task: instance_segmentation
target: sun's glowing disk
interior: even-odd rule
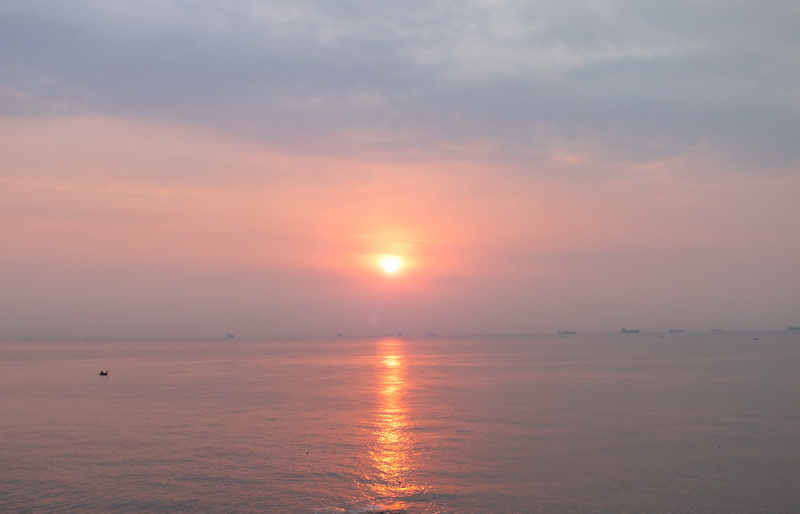
[[[380,264],[383,270],[388,273],[395,273],[400,270],[402,266],[402,262],[400,258],[395,256],[386,256],[381,259]]]

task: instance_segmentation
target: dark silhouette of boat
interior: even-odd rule
[[[630,334],[639,333],[640,331],[640,329],[628,329],[624,327],[619,331],[623,334]]]
[[[684,332],[684,329],[676,329],[670,328],[669,327],[668,332],[673,333],[679,333]]]
[[[107,376],[109,374],[109,370],[102,370],[99,372],[99,376]]]
[[[800,327],[795,326],[791,325],[790,324],[787,328],[788,331],[800,331]]]
[[[232,333],[227,333],[225,338],[232,339],[236,336]]]
[[[559,329],[558,334],[577,334],[577,331],[561,330],[560,331]]]

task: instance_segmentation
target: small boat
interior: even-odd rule
[[[561,330],[560,331],[559,329],[558,334],[577,334],[577,331]]]
[[[99,372],[99,376],[108,376],[109,372],[109,370],[102,370]]]
[[[790,324],[787,328],[788,331],[800,331],[800,327],[795,326],[791,325]]]
[[[640,331],[640,329],[628,329],[624,327],[623,327],[620,332],[623,334],[630,334],[639,333]]]
[[[673,333],[680,333],[684,331],[684,329],[676,329],[670,328],[669,327],[668,332]]]
[[[232,339],[236,336],[232,333],[227,333],[225,338]]]

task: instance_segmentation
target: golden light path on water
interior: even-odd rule
[[[405,507],[402,499],[421,492],[422,488],[415,484],[412,477],[414,470],[414,450],[411,429],[412,425],[405,395],[408,386],[406,378],[405,353],[405,342],[400,339],[383,339],[378,342],[377,369],[377,402],[375,418],[375,439],[370,451],[370,457],[376,474],[368,481],[376,500],[395,502],[388,508],[399,509]]]

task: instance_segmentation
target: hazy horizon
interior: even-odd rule
[[[622,326],[648,331],[766,330],[800,325],[800,51],[797,2],[612,2],[566,4],[554,1],[328,2],[323,0],[260,2],[30,2],[10,0],[0,10],[0,338],[170,338],[177,337],[365,335],[398,332],[420,334],[618,332]],[[381,270],[379,258],[396,255],[403,264],[394,274]]]
[[[279,334],[237,334],[227,333],[186,336],[177,335],[173,336],[110,336],[96,335],[91,337],[73,336],[25,336],[0,338],[0,343],[12,344],[29,342],[34,343],[131,343],[135,342],[152,343],[216,343],[225,344],[262,342],[266,343],[279,342],[328,341],[335,344],[339,342],[349,344],[355,341],[372,340],[376,341],[387,340],[430,342],[450,340],[454,342],[464,338],[485,339],[496,338],[514,340],[534,337],[567,343],[571,341],[619,336],[624,341],[654,341],[656,336],[661,340],[682,343],[695,340],[692,338],[717,335],[721,337],[748,337],[758,335],[753,341],[759,341],[761,336],[786,334],[790,336],[794,333],[785,327],[772,328],[684,330],[680,328],[676,334],[666,329],[641,330],[631,334],[620,334],[620,330],[600,331],[570,331],[566,333],[540,331],[497,333],[358,333],[354,334],[340,333]]]

